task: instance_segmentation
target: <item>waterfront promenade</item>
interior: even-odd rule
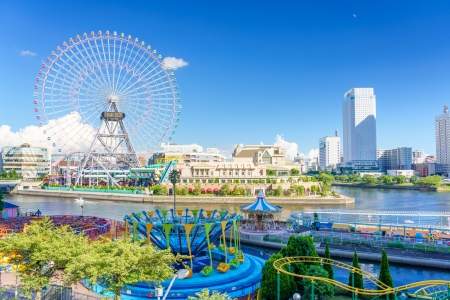
[[[165,196],[141,194],[126,194],[99,192],[61,191],[57,190],[27,189],[14,191],[14,194],[32,196],[36,196],[60,198],[80,198],[92,200],[122,201],[147,203],[156,204],[169,204],[173,203],[173,196]],[[355,202],[354,198],[342,195],[338,197],[329,196],[279,197],[270,197],[271,203],[278,205],[343,205],[352,204]],[[176,198],[178,204],[247,204],[254,201],[254,196],[242,197],[225,196],[227,197],[209,195],[201,196],[181,196],[177,195]]]
[[[433,254],[418,251],[406,253],[396,249],[386,249],[389,255],[389,261],[395,264],[419,267],[423,267],[440,269],[450,271],[450,263],[449,256],[431,255]],[[331,257],[338,258],[350,259],[353,257],[355,249],[358,253],[358,256],[363,260],[373,262],[379,262],[381,257],[379,249],[372,249],[356,247],[347,247],[341,246],[339,247],[330,247]],[[266,249],[270,249],[277,251],[287,245],[284,243],[246,239],[242,238],[241,242],[245,245]],[[324,255],[325,247],[323,243],[316,243],[316,248],[319,255]]]

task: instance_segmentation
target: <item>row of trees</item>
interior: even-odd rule
[[[416,185],[423,186],[427,186],[438,187],[442,182],[442,178],[437,175],[422,177],[413,176],[410,178],[401,175],[399,176],[384,175],[380,176],[366,175],[362,176],[358,174],[354,174],[350,175],[336,175],[334,178],[336,182],[353,183],[359,183],[373,185],[380,184],[385,185],[389,185],[410,183]]]
[[[67,226],[56,227],[49,219],[45,219],[31,223],[22,232],[9,235],[0,241],[0,253],[10,258],[10,262],[15,266],[19,273],[21,288],[26,295],[35,294],[39,299],[41,290],[52,282],[57,282],[69,286],[85,278],[92,284],[101,283],[107,292],[112,292],[118,300],[121,290],[125,285],[143,281],[150,281],[156,284],[173,276],[172,266],[177,259],[167,250],[161,251],[148,244],[144,244],[126,239],[111,240],[105,239],[90,242],[85,236],[76,234]]]
[[[299,176],[300,174],[300,170],[296,168],[291,168],[293,169],[289,170],[289,175],[292,176]],[[268,169],[266,171],[266,175],[269,176],[277,176],[277,174],[278,174],[276,170]]]
[[[312,237],[293,237],[289,239],[287,246],[279,252],[273,255],[267,260],[263,269],[261,291],[262,299],[268,300],[271,299],[277,299],[277,272],[273,266],[273,263],[280,258],[292,256],[307,256],[318,257],[313,241]],[[282,274],[280,274],[280,295],[281,299],[290,299],[294,293],[301,293],[306,299],[310,299],[311,287],[312,281]],[[290,271],[296,274],[334,279],[334,272],[331,264],[312,264],[298,264],[290,266]],[[383,249],[380,266],[379,280],[388,286],[393,288],[393,283],[389,268],[388,258],[386,253]],[[319,296],[319,299],[324,298],[332,299],[335,293],[335,289],[333,285],[319,281],[315,281],[314,286],[315,294]],[[361,274],[350,272],[348,285],[360,289],[364,288],[363,276]],[[352,262],[352,266],[356,269],[361,270],[357,253],[355,250]],[[329,246],[326,243],[324,257],[330,259],[331,257]],[[395,295],[389,295],[389,299],[394,299]]]
[[[205,195],[230,196],[252,196],[252,190],[243,186],[231,186],[228,184],[224,184],[220,187],[203,187],[197,183],[192,187],[180,186],[176,188],[176,195],[191,195],[196,196],[204,194]],[[304,196],[306,193],[306,189],[304,185],[291,184],[288,189],[284,189],[279,185],[272,188],[266,190],[266,195],[269,196],[279,197],[284,196],[290,197],[293,196]],[[315,185],[310,185],[308,192],[310,194],[323,194],[323,186]],[[332,191],[331,190],[331,185],[325,187],[328,192]]]
[[[17,180],[22,178],[23,177],[14,170],[11,171],[4,171],[0,172],[0,180]]]

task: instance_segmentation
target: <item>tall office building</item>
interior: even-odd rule
[[[344,162],[350,164],[370,168],[376,168],[377,153],[376,146],[376,97],[373,88],[354,88],[345,93],[343,105],[343,142]]]
[[[450,165],[450,115],[448,111],[448,107],[444,105],[443,113],[437,116],[435,120],[436,149],[436,163],[441,164]]]
[[[330,170],[335,169],[340,162],[341,156],[341,147],[340,138],[336,132],[335,136],[327,136],[320,139],[319,144],[319,165],[321,170]]]

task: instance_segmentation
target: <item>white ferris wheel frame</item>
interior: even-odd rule
[[[39,124],[45,129],[44,134],[53,147],[69,152],[86,149],[73,149],[79,141],[90,140],[97,130],[99,115],[108,105],[106,98],[111,95],[118,95],[121,100],[119,107],[127,116],[124,121],[133,144],[137,151],[145,151],[169,140],[178,124],[181,107],[174,71],[164,68],[162,58],[156,51],[142,41],[129,35],[98,31],[76,36],[58,46],[42,64],[35,81],[33,97],[34,109]],[[73,120],[58,124],[55,120],[65,115],[72,114]]]

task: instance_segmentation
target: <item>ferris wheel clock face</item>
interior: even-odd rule
[[[128,35],[100,31],[76,36],[58,46],[43,63],[35,80],[33,101],[37,122],[43,127],[43,133],[54,153],[61,152],[87,151],[102,123],[102,115],[113,102],[116,107],[136,152],[148,150],[170,140],[178,122],[181,108],[176,82],[173,72],[164,68],[161,55],[141,41]]]

